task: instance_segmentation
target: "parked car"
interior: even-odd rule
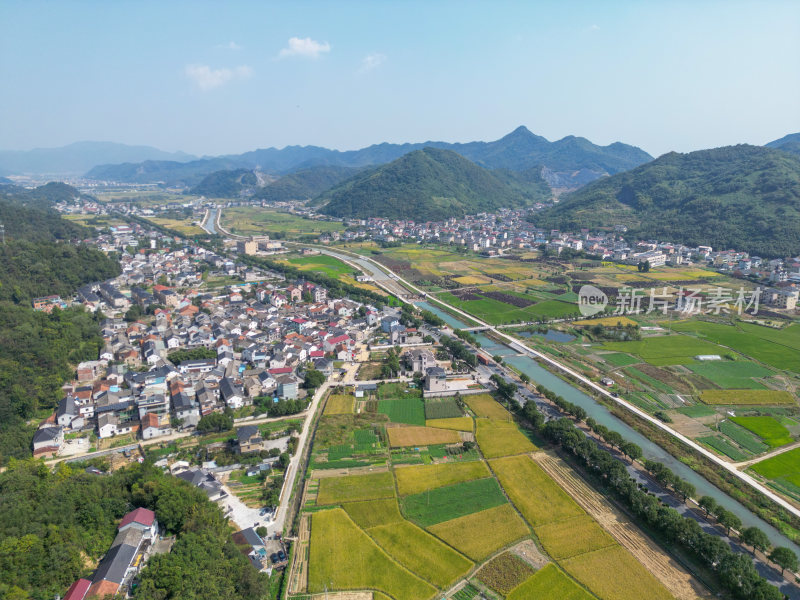
[[[280,561],[285,561],[287,558],[286,554],[281,550],[277,554]]]
[[[270,555],[270,559],[273,564],[277,563],[279,560],[279,558],[278,553],[273,553]]]

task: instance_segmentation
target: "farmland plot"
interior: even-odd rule
[[[427,490],[472,480],[486,478],[492,475],[483,461],[469,461],[471,462],[450,463],[404,467],[394,469],[397,485],[398,493],[402,496],[420,493]]]
[[[509,503],[505,504],[439,523],[428,528],[429,531],[475,561],[481,561],[499,549],[505,547],[530,534],[529,528]]]

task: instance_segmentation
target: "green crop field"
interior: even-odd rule
[[[677,364],[688,364],[693,362],[693,357],[697,355],[706,355],[710,354],[723,355],[730,351],[715,344],[685,335],[668,335],[642,339],[638,341],[616,342],[607,342],[602,347],[606,349],[633,354],[640,357],[648,363],[659,366]]]
[[[406,517],[422,526],[426,527],[506,503],[506,499],[496,480],[492,478],[485,478],[442,487],[417,494],[404,497],[401,502]]]
[[[461,417],[465,414],[453,398],[443,398],[441,399],[429,399],[425,401],[425,415],[426,419],[431,420],[449,418],[456,418]]]
[[[578,313],[578,307],[576,303],[557,300],[545,300],[522,308],[491,298],[481,296],[480,299],[470,300],[462,300],[448,292],[439,295],[440,299],[491,324],[496,325],[527,321],[533,321],[566,317]],[[534,301],[538,299],[534,297],[517,294],[510,294],[520,297],[524,297]]]
[[[751,455],[746,454],[737,448],[726,439],[713,435],[697,438],[697,441],[714,449],[736,462],[740,462],[748,459]]]
[[[379,400],[378,405],[378,412],[387,415],[391,422],[422,426],[426,424],[424,403],[420,398],[415,397],[386,400]]]
[[[445,588],[472,569],[472,562],[422,529],[407,521],[402,521],[371,528],[368,533],[392,558],[421,578],[440,588]]]
[[[561,560],[584,553],[615,545],[616,541],[589,515],[583,515],[577,517],[540,526],[535,528],[535,533],[549,555],[556,560]]]
[[[752,361],[712,361],[693,364],[687,366],[691,371],[704,377],[722,388],[729,389],[764,389],[764,385],[752,378],[772,376],[772,371]]]
[[[521,433],[514,422],[478,418],[476,422],[476,439],[481,450],[485,457],[490,458],[533,452],[536,448],[525,435]]]
[[[791,443],[793,440],[789,431],[779,422],[774,417],[768,416],[753,416],[749,417],[731,417],[730,420],[750,431],[764,440],[766,444],[773,448],[776,448]]]
[[[488,462],[511,500],[528,522],[535,527],[547,523],[585,514],[573,499],[562,489],[528,456],[522,455],[492,460]]]
[[[344,230],[344,225],[340,222],[314,220],[284,212],[275,211],[255,206],[226,207],[223,211],[221,217],[221,225],[228,230],[243,235],[257,235],[266,234],[273,235],[277,233],[285,234],[289,238],[307,234],[317,234]]]
[[[475,561],[481,561],[498,550],[529,535],[530,531],[528,527],[510,504],[506,503],[498,506],[460,517],[434,525],[428,528],[430,532]]]
[[[691,418],[698,418],[703,417],[710,416],[714,415],[716,411],[714,409],[704,405],[693,405],[676,409],[678,412]]]
[[[747,430],[726,419],[718,424],[720,432],[724,434],[745,449],[754,454],[758,454],[768,450],[768,446],[759,438]]]
[[[672,596],[659,580],[654,577],[637,559],[621,546],[614,546],[579,555],[561,562],[561,566],[578,581],[584,585],[596,595],[604,600],[673,600]]]
[[[420,600],[432,597],[437,592],[434,587],[406,570],[393,560],[364,532],[355,525],[342,509],[319,511],[312,515],[308,570],[308,592],[321,593],[327,590],[377,589],[398,600]]]
[[[677,331],[691,332],[704,337],[710,341],[729,347],[740,353],[776,368],[800,372],[800,324],[794,324],[781,330],[747,323],[738,323],[734,326],[694,320],[674,324],[672,328]]]
[[[505,596],[535,573],[533,567],[516,555],[510,552],[504,552],[486,563],[476,574],[476,578],[493,590]]]
[[[552,563],[544,566],[531,577],[514,590],[507,596],[507,600],[594,600],[594,597],[578,585],[556,566]]]
[[[787,451],[757,463],[752,466],[752,470],[768,479],[777,480],[785,480],[796,486],[800,486],[800,448]]]
[[[288,259],[288,263],[304,271],[310,271],[321,272],[331,277],[336,278],[340,275],[353,273],[354,269],[338,259],[328,255],[321,254],[317,255],[307,256]]]
[[[344,502],[349,502],[394,497],[394,481],[391,473],[387,471],[363,475],[353,475],[338,477],[328,477],[320,479],[317,503],[323,505],[338,504]]]
[[[421,493],[427,490],[472,480],[486,478],[492,475],[483,461],[471,461],[469,462],[449,463],[403,467],[394,469],[397,485],[398,493],[403,496]]]
[[[346,503],[341,506],[356,524],[363,529],[402,521],[404,517],[400,514],[396,497],[390,498]]]
[[[641,362],[640,360],[624,353],[608,353],[600,355],[600,358],[613,365],[618,366],[627,366]]]
[[[700,400],[706,404],[713,405],[773,405],[796,404],[795,400],[791,393],[787,391],[771,390],[703,390],[700,395]]]

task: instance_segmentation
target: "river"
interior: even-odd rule
[[[800,556],[800,547],[789,539],[774,527],[756,515],[656,444],[616,417],[602,404],[597,402],[578,388],[558,377],[541,366],[531,356],[522,356],[506,345],[492,340],[481,334],[474,334],[483,349],[490,355],[499,355],[504,357],[504,362],[526,374],[534,381],[586,410],[587,414],[601,424],[620,433],[625,439],[640,446],[645,457],[662,463],[671,469],[674,473],[695,486],[698,497],[705,495],[713,496],[719,504],[739,517],[745,527],[755,526],[764,531],[773,545],[788,547]],[[417,302],[417,306],[435,313],[452,327],[464,329],[467,325],[437,307],[426,302]]]

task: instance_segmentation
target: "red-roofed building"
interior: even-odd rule
[[[268,373],[272,375],[290,374],[294,371],[292,367],[275,367],[277,368],[268,369]]]
[[[153,538],[157,535],[158,525],[154,511],[141,507],[130,512],[124,516],[118,528],[120,532],[127,530],[125,529],[133,528],[141,531],[145,533],[144,538]]]
[[[349,336],[345,335],[341,335],[334,337],[330,337],[324,340],[323,345],[323,349],[327,352],[331,352],[336,350],[338,346],[342,346],[347,349],[352,349],[353,340]]]
[[[102,579],[92,584],[86,595],[86,598],[102,598],[116,595],[119,590],[120,584],[113,581]]]
[[[81,578],[72,584],[62,600],[83,600],[87,595],[88,590],[91,586],[91,582],[89,580]]]

